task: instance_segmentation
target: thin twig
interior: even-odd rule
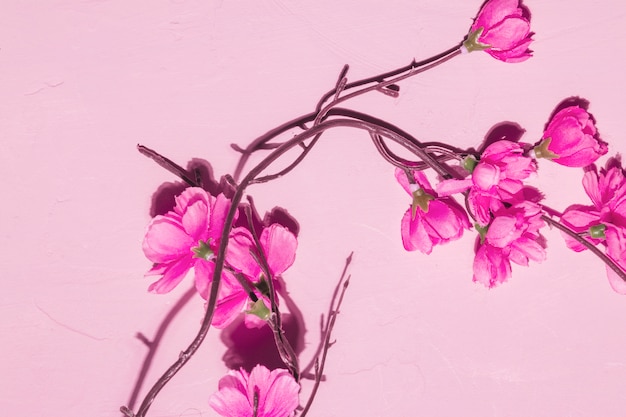
[[[336,289],[333,298],[333,303],[337,293],[337,289],[341,287],[341,291],[335,306],[331,301],[331,309],[328,315],[324,338],[324,342],[320,361],[316,357],[315,366],[315,382],[310,396],[305,406],[300,415],[300,417],[304,417],[307,413],[311,406],[319,388],[322,378],[328,351],[334,342],[330,341],[331,336],[334,325],[345,294],[350,281],[351,275],[349,275],[344,279],[347,269],[347,268],[351,261],[352,252],[346,261],[346,265]]]
[[[298,358],[286,337],[282,328],[282,322],[279,309],[276,300],[276,294],[273,281],[274,277],[268,263],[266,255],[257,235],[252,219],[251,205],[245,206],[245,212],[248,219],[250,232],[258,252],[258,262],[266,278],[268,286],[271,308],[271,312],[268,323],[274,334],[276,346],[283,361],[296,381],[299,381],[300,377]]]
[[[305,123],[312,121],[318,124],[330,114],[339,103],[367,92],[390,86],[406,78],[416,75],[442,63],[459,54],[461,43],[439,54],[421,61],[413,61],[408,65],[383,73],[349,83],[343,83],[348,70],[347,65],[342,68],[335,87],[323,95],[316,106],[316,110],[285,123],[267,132],[253,141],[244,149],[234,144],[234,149],[242,153],[233,175],[235,179],[239,178],[247,161],[255,151],[265,149],[269,141],[282,134],[294,128],[306,129]],[[339,93],[376,82],[374,86],[356,91],[343,97],[339,97]],[[331,104],[323,108],[324,103],[333,96]],[[386,81],[389,77],[395,77]]]
[[[161,155],[155,151],[138,143],[137,148],[140,153],[148,157],[153,160],[159,165],[180,178],[189,185],[193,187],[197,187],[201,185],[196,181],[190,178],[187,171],[183,168],[169,159]]]
[[[561,223],[546,215],[542,215],[541,218],[547,223],[562,231],[583,245],[599,258],[619,276],[622,280],[626,281],[626,272],[613,260],[591,242]]]

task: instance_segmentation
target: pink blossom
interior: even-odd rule
[[[231,231],[226,261],[234,273],[238,273],[248,282],[249,288],[259,300],[263,300],[265,307],[270,308],[270,304],[267,291],[267,280],[259,263],[261,258],[256,248],[252,235],[248,229],[240,227]],[[278,286],[278,281],[274,278],[285,272],[294,263],[297,244],[297,238],[285,227],[278,224],[273,224],[263,229],[259,241],[265,255],[273,280],[274,287]],[[232,274],[227,274],[223,279],[219,293],[212,323],[216,328],[224,328],[234,320],[244,309],[253,307],[248,292]],[[254,315],[246,314],[246,323],[249,327],[263,325],[264,321]],[[201,285],[204,290],[199,292],[204,298],[208,298],[208,281],[204,281]]]
[[[230,206],[229,200],[222,194],[215,198],[199,187],[191,187],[183,191],[176,199],[176,204],[173,210],[165,214],[154,217],[149,224],[143,243],[143,250],[146,257],[155,264],[146,275],[160,275],[160,279],[150,285],[149,291],[157,293],[167,293],[177,286],[190,270],[195,267],[196,286],[198,281],[204,279],[203,274],[213,270],[212,260],[214,252],[218,246],[226,214]]]
[[[462,236],[463,230],[469,228],[469,222],[466,212],[451,197],[438,198],[424,174],[418,171],[413,171],[415,184],[409,184],[406,174],[402,169],[396,169],[395,174],[397,180],[408,193],[414,197],[413,205],[405,213],[401,222],[401,230],[403,245],[407,251],[419,250],[426,254],[430,254],[434,246],[458,239]]]
[[[626,178],[618,158],[612,158],[607,163],[606,167],[597,172],[595,166],[589,167],[583,178],[583,186],[593,204],[589,206],[577,204],[567,208],[561,218],[561,222],[577,233],[589,233],[588,240],[595,245],[602,244],[606,245],[606,254],[618,264],[622,269],[626,271],[626,251],[624,251],[626,240],[625,236],[626,232]],[[613,289],[620,294],[626,294],[626,283],[611,269],[607,267],[607,271],[610,283]],[[563,234],[567,246],[574,251],[581,251],[587,248],[567,234]]]
[[[483,6],[471,27],[469,35],[463,44],[462,51],[469,52],[476,50],[484,50],[496,59],[506,62],[523,62],[531,56],[531,52],[528,48],[531,42],[530,22],[520,6],[520,0],[488,0]]]
[[[291,374],[282,368],[270,371],[262,365],[256,365],[249,374],[243,369],[230,371],[226,376],[220,379],[218,391],[209,398],[209,404],[221,417],[286,417],[293,416],[299,402],[298,395],[300,387]]]
[[[475,256],[473,268],[473,281],[481,283],[487,287],[492,288],[498,284],[506,281],[511,275],[511,265],[509,260],[506,256],[503,249],[495,247],[487,243],[480,245]]]
[[[514,203],[523,199],[524,185],[522,181],[536,172],[536,161],[523,155],[524,151],[521,145],[515,142],[504,140],[500,140],[488,146],[482,154],[478,164],[474,167],[471,177],[462,180],[456,179],[445,180],[438,184],[437,190],[440,195],[449,195],[469,190],[467,201],[470,212],[481,226],[485,226],[490,222],[492,213],[504,207],[504,203]]]
[[[559,164],[571,167],[583,167],[593,163],[601,156],[608,152],[607,144],[599,139],[595,125],[593,120],[587,111],[577,106],[570,106],[561,110],[552,117],[543,135],[542,141],[534,150],[536,156],[550,159]]]
[[[478,248],[474,262],[474,281],[480,282],[489,287],[493,287],[509,278],[511,274],[511,262],[524,266],[528,265],[529,259],[540,263],[546,258],[545,249],[541,244],[539,231],[545,224],[541,218],[542,212],[539,205],[528,201],[524,201],[507,208],[503,208],[494,213],[494,218],[483,233],[482,243]]]

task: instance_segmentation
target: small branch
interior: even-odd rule
[[[384,89],[401,81],[431,69],[461,54],[460,45],[450,49],[435,59],[422,66],[416,67],[411,66],[411,68],[403,74],[395,76],[392,78],[385,81],[381,81],[374,85],[369,87],[366,87],[341,97],[334,98],[330,103],[320,110],[315,119],[314,124],[315,125],[319,124],[326,116],[329,110],[342,102],[366,93],[372,91]]]
[[[232,176],[238,180],[251,154],[258,150],[265,149],[269,141],[293,128],[299,128],[307,131],[306,123],[314,120],[314,125],[318,124],[329,115],[334,107],[341,102],[373,90],[388,89],[395,91],[393,85],[400,81],[435,67],[460,54],[461,43],[439,54],[421,61],[413,61],[408,65],[383,73],[349,83],[343,83],[348,70],[347,65],[342,68],[334,88],[323,95],[316,106],[316,110],[285,123],[267,132],[253,141],[244,149],[236,145],[231,145],[236,150],[242,154]],[[356,91],[343,97],[339,97],[339,93],[375,82],[376,85]],[[333,97],[331,104],[323,108],[324,103]]]
[[[345,84],[344,91],[348,90],[372,83],[381,83],[385,80],[410,71],[430,64],[438,61],[457,50],[461,47],[462,43],[461,43],[441,53],[429,58],[419,61],[412,60],[409,64],[390,71]],[[336,89],[333,89],[323,95],[316,107],[316,113],[321,112],[324,104],[330,98],[336,95]]]
[[[347,84],[347,80],[346,76],[349,69],[349,65],[346,64],[342,69],[339,76],[335,86],[335,90],[334,99],[336,100],[338,99],[340,94],[345,88]]]
[[[312,149],[317,142],[321,136],[321,132],[313,138],[308,146],[304,146],[304,144],[302,144],[303,151],[301,153],[289,166],[279,172],[275,174],[267,175],[254,180],[249,184],[258,184],[268,182],[272,180],[276,179],[285,175],[294,169],[298,165],[299,165]]]
[[[186,170],[169,159],[161,155],[155,151],[138,143],[137,148],[140,153],[155,161],[159,165],[180,178],[189,185],[193,187],[199,187],[200,185],[197,181],[190,178],[188,172]]]
[[[269,291],[269,296],[271,307],[271,313],[270,317],[267,321],[274,334],[276,346],[283,361],[290,371],[297,383],[300,378],[300,373],[297,355],[284,335],[280,313],[276,299],[276,293],[273,280],[275,280],[269,266],[266,255],[254,227],[251,206],[247,204],[245,211],[249,224],[249,228],[259,255],[259,265],[266,277]]]
[[[307,414],[311,406],[319,388],[322,378],[328,351],[334,342],[330,340],[331,336],[336,320],[338,314],[351,277],[349,274],[343,282],[347,268],[347,267],[351,261],[352,253],[351,253],[347,261],[343,272],[334,294],[333,298],[333,302],[339,288],[342,288],[335,306],[331,303],[331,310],[328,316],[321,358],[321,360],[315,359],[315,382],[310,396],[300,416],[303,417]]]
[[[546,215],[542,215],[541,218],[547,223],[562,231],[583,245],[599,258],[609,267],[623,280],[626,282],[626,272],[614,261],[604,253],[591,242],[590,242],[582,236],[572,230],[568,227]]]

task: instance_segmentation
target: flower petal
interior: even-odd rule
[[[195,286],[197,291],[204,299],[208,299],[209,292],[210,286],[212,282],[215,265],[212,261],[208,261],[203,259],[197,259],[194,268],[194,276]]]
[[[474,273],[473,280],[481,283],[487,287],[491,288],[507,280],[511,274],[511,266],[509,260],[503,253],[502,249],[496,248],[488,244],[483,244],[478,249],[474,260],[473,269]]]
[[[173,214],[155,216],[149,224],[142,246],[145,256],[152,262],[159,263],[170,262],[190,252],[191,247],[196,243],[185,231],[177,215]]]
[[[416,217],[412,218],[412,210],[409,208],[405,213],[401,221],[401,231],[403,246],[408,251],[418,250],[423,253],[430,254],[433,248],[433,244],[422,223],[421,211],[417,210]]]
[[[429,211],[422,216],[425,229],[429,236],[438,238],[436,243],[444,243],[450,240],[458,239],[462,234],[464,229],[469,227],[469,221],[464,210],[457,206],[455,202],[449,198],[444,198],[431,201],[429,205]]]
[[[242,369],[238,371],[230,371],[228,375],[220,379],[219,384],[219,391],[212,395],[209,400],[209,405],[219,414],[224,417],[253,417],[252,407],[247,396],[247,382],[248,376],[245,370]]]
[[[150,285],[148,289],[151,292],[161,294],[169,292],[179,284],[184,278],[193,265],[193,259],[191,254],[189,254],[177,260],[165,265],[165,269],[160,269],[160,271],[164,271],[163,276],[158,280]]]
[[[472,28],[474,30],[478,28],[489,28],[501,21],[509,16],[521,16],[522,13],[518,6],[519,4],[519,0],[491,0],[486,2],[480,11],[476,20]]]
[[[211,208],[209,232],[208,233],[208,238],[212,239],[216,246],[218,245],[222,234],[227,214],[231,206],[231,201],[223,194],[219,194],[216,198]]]
[[[297,240],[294,234],[289,231],[286,227],[278,224],[273,224],[263,230],[259,240],[264,250],[270,270],[274,276],[278,276],[287,270],[293,263],[295,259],[297,244]]]
[[[265,394],[263,400],[263,405],[259,404],[259,416],[272,417],[286,417],[292,414],[298,405],[298,395],[300,387],[291,374],[283,369],[277,369],[270,372],[269,374],[257,372],[255,376],[255,370],[262,367],[258,365],[251,371],[250,381],[254,381],[259,387],[261,392]]]
[[[209,208],[206,202],[201,200],[198,200],[189,205],[183,210],[182,217],[182,224],[186,233],[197,243],[200,240],[205,240],[208,234],[209,214]]]
[[[242,287],[240,283],[233,278],[230,279],[223,276],[222,278],[220,290],[212,320],[212,325],[216,328],[221,329],[226,327],[236,319],[238,315],[242,313],[248,299],[248,295]]]
[[[254,241],[250,232],[246,227],[239,227],[231,230],[226,258],[227,263],[234,269],[240,272],[255,282],[257,282],[261,273],[261,269],[256,260],[252,255],[251,251],[256,253]]]
[[[440,196],[447,196],[465,191],[473,185],[472,179],[470,178],[461,180],[457,179],[452,179],[444,180],[438,183],[436,187],[437,194]]]
[[[521,43],[525,41],[530,31],[530,26],[529,21],[522,17],[508,17],[485,31],[479,39],[480,42],[492,46],[492,49],[507,51],[517,47]]]

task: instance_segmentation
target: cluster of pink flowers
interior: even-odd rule
[[[215,268],[215,255],[218,251],[227,213],[231,206],[230,201],[221,193],[215,198],[200,187],[189,187],[176,198],[173,210],[163,215],[158,215],[149,223],[143,244],[144,254],[155,264],[146,275],[161,277],[148,287],[151,292],[166,293],[172,290],[193,270],[196,291],[207,300]],[[268,280],[272,280],[273,288],[278,285],[277,278],[294,263],[297,244],[297,237],[284,226],[274,223],[263,228],[258,240],[261,247],[256,245],[252,230],[245,227],[236,227],[230,231],[225,259],[226,263],[211,324],[217,328],[224,328],[234,321],[242,312],[246,312],[245,323],[248,327],[260,327],[269,319],[271,308]],[[286,417],[292,415],[298,404],[299,385],[290,373],[282,369],[270,371],[259,364],[249,375],[245,370],[233,371],[219,382],[219,391],[211,398],[210,405],[223,416]],[[268,271],[263,270],[265,261]],[[273,299],[278,302],[275,293]]]
[[[150,222],[143,244],[145,256],[156,264],[146,275],[161,275],[159,279],[150,286],[149,290],[156,293],[167,293],[177,286],[190,271],[194,271],[196,289],[203,298],[207,299],[214,272],[214,257],[219,247],[226,214],[230,207],[230,202],[223,194],[213,197],[200,187],[190,187],[177,197],[174,209],[164,215],[158,215]],[[277,284],[276,278],[287,270],[294,263],[297,244],[296,236],[285,227],[275,223],[263,228],[259,238],[260,248],[255,244],[251,230],[245,227],[236,227],[230,233],[225,260],[227,265],[222,275],[222,280],[212,323],[215,328],[224,328],[245,310],[254,311],[253,315],[246,315],[246,324],[252,327],[262,325],[270,307],[267,280],[272,279],[272,283]],[[261,259],[267,260],[270,277],[264,274]]]
[[[545,225],[543,208],[538,203],[541,195],[523,182],[537,173],[537,161],[530,156],[547,158],[567,167],[587,167],[608,151],[607,145],[599,139],[592,117],[581,107],[574,105],[563,108],[552,117],[539,144],[533,149],[520,143],[504,140],[497,141],[488,146],[477,158],[468,155],[464,165],[470,174],[466,177],[441,180],[434,191],[423,172],[412,171],[411,180],[403,170],[396,169],[396,179],[412,197],[412,203],[400,222],[402,239],[406,251],[418,250],[426,254],[430,253],[434,246],[458,239],[469,226],[468,214],[473,220],[478,234],[473,270],[473,280],[492,288],[511,277],[511,262],[527,267],[529,260],[541,262],[546,258],[545,243],[540,231]],[[585,188],[595,206],[572,206],[564,213],[562,221],[578,233],[601,229],[601,237],[592,238],[593,243],[605,242],[608,256],[621,265],[626,265],[626,256],[621,248],[626,247],[626,203],[626,183],[621,168],[614,162],[598,175],[594,169],[588,169],[584,182]],[[626,283],[608,267],[610,281],[615,291],[626,293]],[[451,198],[453,194],[464,194],[467,212]],[[566,234],[569,247],[578,251],[586,248]]]
[[[463,157],[464,176],[453,169],[433,187],[425,174],[414,163],[396,162],[395,178],[412,199],[401,220],[401,238],[405,249],[430,254],[435,246],[460,239],[472,224],[477,232],[473,268],[473,280],[490,288],[509,280],[513,263],[527,267],[529,261],[542,262],[546,257],[545,241],[540,232],[548,221],[553,222],[539,203],[542,195],[524,182],[538,174],[537,158],[545,158],[567,167],[585,167],[583,185],[592,205],[572,205],[565,210],[558,225],[572,232],[563,234],[567,244],[573,251],[582,251],[589,246],[603,257],[592,245],[604,246],[607,257],[619,268],[626,269],[626,177],[619,158],[612,158],[599,172],[594,163],[609,151],[607,144],[599,139],[594,120],[584,107],[568,104],[556,110],[535,147],[507,140],[494,141],[481,152]],[[245,311],[245,325],[257,328],[269,322],[276,334],[280,334],[278,303],[279,278],[294,263],[298,238],[282,224],[265,224],[259,234],[249,227],[233,227],[225,233],[224,226],[238,218],[227,218],[233,204],[223,193],[215,196],[198,187],[190,187],[176,198],[173,210],[153,218],[148,227],[143,244],[144,254],[154,265],[146,275],[159,277],[148,289],[152,292],[162,294],[172,291],[186,276],[193,273],[196,291],[207,301],[211,287],[218,289],[213,279],[218,255],[225,262],[213,311],[211,325],[223,330]],[[289,417],[294,415],[299,402],[298,370],[270,369],[257,364],[250,372],[243,369],[233,370],[220,380],[218,392],[211,396],[209,405],[223,417]],[[455,55],[480,50],[503,62],[522,62],[530,57],[531,30],[528,11],[516,0],[488,0],[482,7],[460,49],[451,49]],[[626,282],[607,264],[609,282],[615,291],[626,295]],[[422,155],[423,160],[435,168],[448,168]],[[464,199],[463,205],[454,200],[456,194]],[[218,253],[223,245],[226,249],[224,253]]]

